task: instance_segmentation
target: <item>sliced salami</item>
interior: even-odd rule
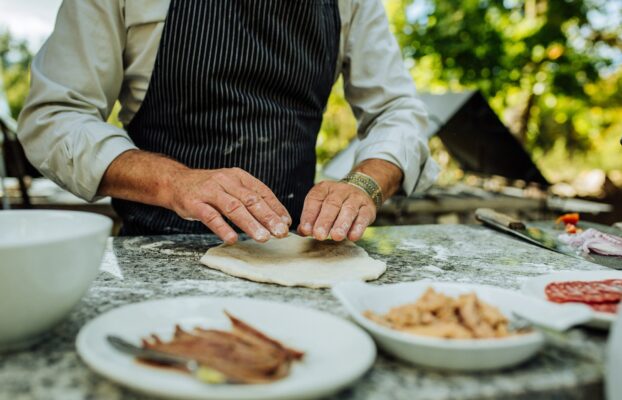
[[[550,301],[561,303],[568,302],[599,303],[618,303],[622,298],[622,280],[615,280],[591,281],[577,281],[555,282],[548,284],[545,289],[545,294]]]
[[[618,307],[620,303],[600,303],[596,304],[588,304],[590,307],[596,311],[600,312],[611,313],[617,313],[618,309]]]

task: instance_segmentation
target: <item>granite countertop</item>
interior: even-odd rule
[[[190,295],[247,297],[280,301],[312,307],[342,316],[346,314],[328,290],[283,287],[244,281],[204,267],[197,261],[209,247],[218,243],[214,237],[189,235],[122,238],[110,239],[98,277],[84,298],[63,323],[54,330],[48,340],[26,351],[0,356],[0,399],[140,399],[144,398],[98,376],[87,368],[76,354],[74,342],[79,329],[88,321],[102,313],[125,304],[151,299]],[[371,371],[351,388],[337,395],[332,399],[476,399],[480,398],[529,399],[597,399],[603,397],[602,380],[603,359],[606,332],[584,329],[575,329],[565,336],[571,347],[579,349],[589,356],[548,347],[535,358],[516,368],[493,373],[447,373],[410,366],[381,353]],[[482,227],[458,225],[430,225],[426,226],[382,227],[369,229],[360,243],[372,256],[386,261],[389,269],[375,284],[385,284],[426,278],[445,281],[488,284],[516,290],[524,280],[536,275],[565,270],[592,270],[605,268],[591,263],[541,249]]]

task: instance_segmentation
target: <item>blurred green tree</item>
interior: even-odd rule
[[[14,39],[8,31],[0,32],[0,76],[3,80],[4,86],[12,117],[16,119],[23,106],[25,100],[29,90],[29,66],[32,60],[32,55],[28,48],[26,41]]]
[[[345,148],[352,139],[356,136],[357,124],[353,114],[344,96],[343,80],[340,78],[333,88],[323,118],[323,122],[319,133],[316,150],[318,163],[321,166],[334,157],[337,153]]]
[[[460,90],[466,88],[476,88],[482,91],[503,120],[531,152],[545,154],[561,141],[569,151],[596,150],[594,138],[605,132],[613,122],[611,111],[619,112],[622,103],[619,92],[619,74],[612,74],[622,61],[622,6],[620,0],[465,0],[458,2],[450,0],[389,0],[387,4],[393,27],[407,59],[415,61],[412,72],[419,89],[429,91]],[[616,88],[608,91],[600,90],[603,85]],[[607,76],[616,78],[606,84]]]
[[[442,93],[449,90],[480,89],[502,120],[526,146],[549,180],[554,182],[574,179],[582,169],[599,168],[607,171],[622,170],[619,141],[622,132],[622,0],[384,0],[388,15],[418,89],[424,92]],[[324,162],[338,152],[342,144],[354,136],[356,128],[339,85],[330,98],[320,138],[319,161]],[[462,176],[451,163],[438,140],[431,141],[433,155],[446,168],[444,181],[454,181]]]

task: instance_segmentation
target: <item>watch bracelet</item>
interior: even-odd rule
[[[359,172],[351,172],[342,179],[341,178],[341,182],[347,183],[356,187],[362,190],[369,195],[375,204],[377,208],[381,208],[383,197],[381,189],[377,182],[371,177],[363,173]]]

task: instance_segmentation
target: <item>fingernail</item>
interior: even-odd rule
[[[261,241],[266,240],[270,237],[270,233],[265,229],[262,228],[257,230],[256,229],[255,236],[256,239]]]
[[[280,223],[276,225],[274,229],[274,234],[277,235],[282,235],[286,233],[287,231],[287,227],[285,224],[281,223]]]
[[[312,230],[312,225],[309,223],[305,223],[302,228],[305,233],[310,233]]]
[[[327,233],[325,229],[320,227],[321,228],[317,228],[315,232],[316,233],[315,237],[319,240],[323,240],[326,239],[327,235]]]
[[[281,216],[281,221],[286,225],[291,225],[292,221],[290,217],[286,216]]]
[[[362,234],[364,229],[363,225],[357,224],[354,229],[354,231],[358,234]]]
[[[237,234],[233,233],[230,233],[226,235],[224,239],[225,243],[230,244],[234,243],[237,239]]]
[[[333,236],[337,236],[340,237],[345,236],[345,232],[341,229],[339,228],[337,228],[332,231],[334,232]]]

